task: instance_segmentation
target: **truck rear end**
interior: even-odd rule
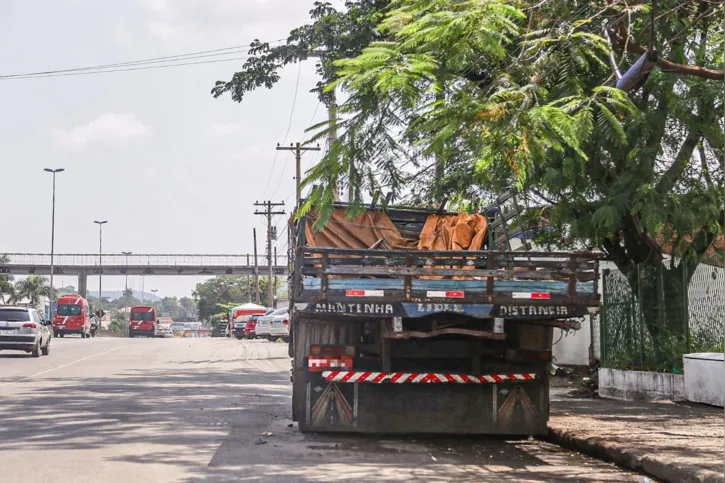
[[[549,412],[548,364],[551,360],[552,328],[577,329],[581,318],[597,307],[598,256],[583,252],[522,252],[485,250],[429,250],[407,249],[378,249],[382,245],[390,245],[388,229],[414,242],[436,214],[418,210],[390,210],[386,213],[346,220],[339,212],[325,230],[337,230],[344,224],[343,234],[312,235],[309,219],[298,222],[291,294],[294,305],[290,353],[293,358],[293,416],[302,431],[327,431],[396,433],[510,434],[515,435],[545,434]],[[344,244],[374,246],[377,235],[386,240],[373,248],[344,248],[319,246],[321,240],[345,239]],[[457,217],[475,228],[469,238],[480,237],[485,221]],[[353,232],[372,229],[373,239],[368,235]],[[462,233],[454,225],[452,233]]]
[[[53,319],[53,332],[55,337],[63,337],[66,335],[79,335],[83,338],[90,337],[90,330],[91,328],[88,302],[83,297],[72,294],[61,295],[56,301],[54,318]]]
[[[135,306],[130,309],[129,324],[129,337],[157,337],[157,323],[158,323],[156,310],[154,307],[144,306]]]

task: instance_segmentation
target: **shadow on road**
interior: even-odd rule
[[[128,369],[103,377],[56,377],[16,382],[14,394],[0,399],[0,451],[66,451],[77,456],[102,449],[104,462],[168,468],[169,481],[189,483],[247,481],[286,481],[313,482],[370,480],[377,481],[625,481],[616,469],[598,462],[571,465],[571,455],[560,448],[535,441],[511,441],[496,438],[438,437],[401,438],[382,436],[300,434],[291,423],[289,411],[291,400],[288,358],[266,352],[269,358],[245,352],[243,361],[223,353],[219,359],[176,361],[167,369]],[[594,468],[597,478],[590,479]]]

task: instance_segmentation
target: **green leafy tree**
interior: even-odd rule
[[[16,295],[15,290],[13,283],[13,276],[6,274],[0,274],[0,304],[12,303],[15,299]],[[10,260],[7,255],[0,255],[0,266],[8,264]]]
[[[253,278],[242,276],[223,275],[215,277],[198,284],[195,291],[198,298],[198,315],[200,319],[206,320],[211,316],[222,311],[225,304],[240,304],[249,300],[250,293],[254,302],[256,295]],[[260,277],[260,296],[262,305],[268,306],[267,297],[267,277]],[[247,285],[251,282],[251,286]]]
[[[396,0],[390,6],[370,5],[370,28],[375,31],[346,53],[341,50],[333,66],[320,71],[327,90],[343,89],[348,99],[340,108],[339,139],[304,181],[313,190],[301,213],[314,207],[320,211],[320,225],[325,223],[340,179],[353,188],[353,212],[362,210],[366,199],[400,200],[426,205],[447,198],[450,206],[480,207],[504,189],[515,185],[544,218],[548,227],[538,241],[551,247],[600,249],[625,272],[637,293],[637,265],[662,261],[670,250],[684,260],[652,274],[658,281],[642,288],[646,307],[658,307],[660,313],[645,314],[651,332],[678,329],[677,311],[662,293],[677,293],[683,278],[692,274],[696,263],[722,231],[725,160],[723,78],[723,1],[659,0],[652,25],[651,1],[491,0]],[[633,65],[650,48],[657,51],[656,69],[626,93],[613,87],[620,72]],[[250,75],[267,75],[269,66],[262,60],[248,65],[229,89],[237,102],[252,88],[275,83],[242,82]],[[330,126],[317,127],[317,137],[325,136]]]
[[[15,283],[15,289],[16,293],[14,298],[18,301],[23,300],[34,306],[39,306],[45,297],[51,297],[52,293],[48,278],[43,276],[30,275],[26,278]]]
[[[286,65],[300,62],[312,57],[318,59],[317,70],[321,78],[313,92],[317,92],[324,103],[329,105],[331,98],[324,90],[325,83],[335,79],[338,68],[335,64],[337,60],[356,56],[372,41],[384,39],[384,34],[377,30],[378,25],[390,5],[390,0],[346,0],[342,9],[335,9],[330,2],[316,1],[313,8],[310,12],[311,24],[301,26],[291,31],[284,45],[274,46],[254,39],[249,50],[250,57],[245,63],[241,71],[236,73],[227,81],[217,81],[211,92],[215,98],[228,93],[235,102],[241,102],[247,93],[261,87],[272,88],[280,79],[280,70]]]
[[[181,317],[181,308],[178,299],[175,297],[164,297],[160,302],[160,310],[164,317],[171,317],[177,319]]]
[[[121,336],[127,335],[129,322],[125,313],[121,310],[115,308],[111,310],[111,321],[109,325],[109,330]]]
[[[188,297],[182,297],[179,301],[179,303],[181,310],[182,317],[186,319],[192,319],[196,318],[198,310],[195,303],[193,299]]]

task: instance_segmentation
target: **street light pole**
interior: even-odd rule
[[[156,292],[159,291],[156,289],[151,289],[150,291],[152,292],[154,297],[153,302],[155,304],[157,300],[156,296]]]
[[[125,257],[125,271],[126,269],[125,278],[124,303],[124,314],[127,320],[128,318],[128,256],[132,254],[132,252],[121,252]],[[128,320],[125,321],[128,322]]]
[[[49,319],[53,321],[54,315],[54,287],[54,236],[55,214],[56,183],[56,174],[64,171],[64,168],[50,169],[52,168],[46,168],[43,170],[50,173],[53,175],[52,188],[52,219],[51,242],[51,258],[50,263],[51,267],[50,280],[50,286],[51,290],[50,299],[50,308]]]
[[[93,222],[99,225],[99,309],[98,311],[99,315],[98,328],[101,329],[102,327],[102,320],[103,316],[102,307],[102,228],[103,224],[107,223],[106,219],[101,221],[95,221]]]

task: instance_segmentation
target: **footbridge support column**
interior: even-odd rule
[[[87,298],[87,273],[85,269],[80,269],[78,276],[78,292],[81,297]]]

